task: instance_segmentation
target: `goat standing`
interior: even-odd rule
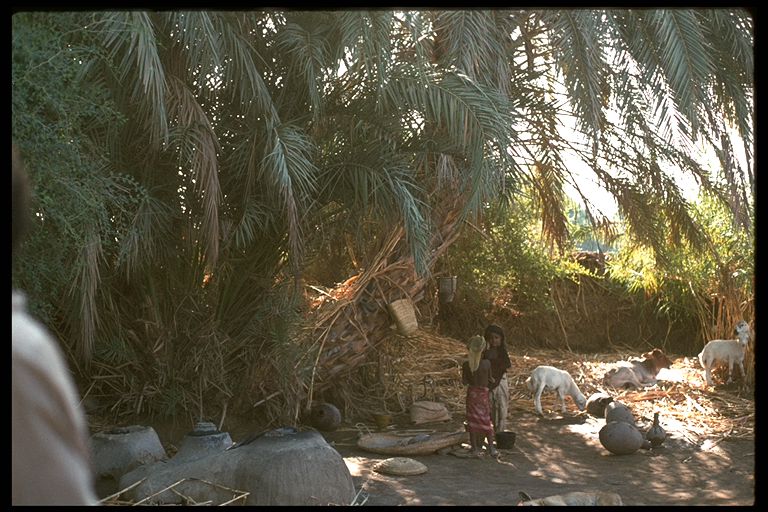
[[[710,386],[714,385],[712,379],[711,370],[719,363],[727,363],[729,368],[728,383],[732,383],[732,371],[734,363],[738,364],[742,377],[746,376],[743,364],[746,350],[749,339],[750,329],[748,323],[742,320],[736,325],[735,329],[738,339],[734,340],[715,340],[709,341],[698,356],[701,365],[705,370],[706,383]]]
[[[584,410],[586,403],[586,398],[580,391],[570,374],[566,371],[550,366],[539,366],[533,370],[531,375],[525,382],[528,388],[534,396],[534,403],[536,412],[540,415],[543,415],[541,403],[541,396],[544,390],[548,389],[557,391],[560,399],[562,412],[566,413],[565,398],[566,395],[572,396],[579,410]]]

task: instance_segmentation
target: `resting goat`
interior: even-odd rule
[[[744,377],[745,373],[743,362],[744,362],[745,352],[749,341],[750,329],[748,323],[742,320],[736,325],[735,330],[738,340],[713,340],[708,342],[698,356],[701,366],[705,369],[706,383],[710,386],[714,385],[712,379],[711,370],[720,363],[727,363],[729,370],[727,383],[732,383],[732,371],[734,363],[738,364],[742,377]]]
[[[605,373],[603,381],[605,385],[611,386],[615,388],[622,388],[629,387],[640,388],[656,384],[656,376],[662,368],[669,368],[672,363],[660,349],[655,348],[650,352],[643,354],[643,359],[635,359],[628,361],[622,361],[617,363],[616,367]]]
[[[622,498],[618,494],[611,492],[580,492],[576,491],[537,499],[533,499],[524,492],[519,492],[520,501],[518,502],[518,506],[623,506]]]
[[[540,415],[543,415],[541,403],[541,395],[545,389],[556,390],[559,396],[561,404],[562,412],[566,413],[565,398],[566,395],[570,395],[574,400],[579,410],[584,410],[586,405],[586,398],[580,391],[570,374],[566,371],[550,366],[539,366],[533,370],[531,375],[525,382],[529,390],[534,396],[534,403],[536,412]]]

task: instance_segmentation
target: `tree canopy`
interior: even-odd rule
[[[664,261],[667,238],[707,248],[706,236],[674,178],[675,172],[695,177],[700,186],[729,209],[736,229],[751,231],[754,218],[753,19],[745,9],[355,10],[25,12],[13,15],[13,137],[32,170],[38,224],[14,273],[14,283],[33,292],[36,311],[49,321],[86,364],[95,358],[115,364],[168,350],[167,357],[211,348],[198,338],[244,346],[266,326],[270,337],[284,336],[286,302],[274,283],[297,282],[308,268],[323,269],[330,284],[367,267],[396,227],[404,229],[407,252],[418,275],[428,275],[446,209],[468,220],[482,217],[489,205],[531,201],[553,245],[562,247],[569,236],[565,185],[580,186],[564,155],[567,150],[580,155],[600,184],[616,198],[620,214],[636,237]],[[721,164],[713,174],[690,155],[697,143],[713,147]],[[582,191],[587,214],[595,227],[609,225]],[[736,140],[743,144],[746,167],[734,156]],[[225,357],[204,364],[230,365]]]

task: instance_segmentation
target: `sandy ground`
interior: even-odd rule
[[[520,490],[535,498],[573,491],[611,491],[620,494],[625,505],[753,505],[755,501],[755,446],[752,440],[731,439],[694,445],[671,429],[662,447],[622,456],[611,455],[599,442],[598,433],[605,421],[575,411],[564,414],[548,411],[542,419],[531,412],[517,410],[510,413],[509,429],[517,432],[517,441],[512,449],[502,451],[499,460],[486,456],[481,459],[461,458],[447,453],[412,457],[429,467],[426,474],[411,476],[388,476],[373,471],[373,465],[389,456],[364,452],[356,447],[357,429],[341,429],[325,436],[344,457],[359,493],[356,503],[367,505],[511,505],[518,503]],[[438,431],[453,431],[461,428],[460,420],[445,423],[420,426]],[[395,424],[389,430],[414,428]]]

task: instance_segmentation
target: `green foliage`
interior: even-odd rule
[[[522,311],[548,310],[552,308],[549,296],[550,283],[557,277],[564,277],[570,274],[570,270],[550,257],[537,226],[537,219],[529,201],[521,199],[505,209],[495,208],[488,213],[481,232],[464,225],[463,234],[450,250],[442,266],[447,273],[457,275],[463,294],[473,297],[477,304],[489,309],[495,297],[510,297],[511,301],[506,306]]]
[[[300,353],[292,328],[296,283],[310,258],[322,265],[328,254],[337,258],[325,276],[331,282],[368,265],[391,229],[405,228],[405,253],[421,276],[429,275],[433,246],[453,234],[441,231],[443,219],[471,219],[484,234],[467,230],[444,264],[468,289],[489,297],[506,290],[515,304],[547,309],[550,280],[573,275],[575,268],[548,260],[546,246],[567,249],[568,227],[563,189],[572,176],[560,153],[573,145],[559,130],[573,114],[588,144],[577,150],[616,199],[634,233],[658,252],[667,233],[690,243],[698,238],[689,210],[659,162],[671,162],[713,188],[684,149],[694,133],[711,132],[710,144],[725,130],[718,118],[731,120],[750,147],[752,20],[741,11],[517,11],[308,12],[268,11],[20,13],[12,19],[12,135],[26,159],[34,186],[35,228],[14,264],[13,285],[27,289],[34,309],[77,356],[86,378],[110,376],[109,365],[129,363],[125,406],[167,411],[200,407],[203,396],[232,397],[238,375],[254,386],[253,362],[277,357],[288,365],[274,368],[284,389],[308,376],[290,374]],[[607,108],[617,108],[619,121],[613,124]],[[536,201],[518,200],[523,187]],[[723,233],[722,243],[741,243]]]
[[[708,339],[728,337],[733,326],[740,318],[749,320],[753,317],[754,249],[754,232],[735,227],[732,212],[717,198],[703,191],[694,205],[693,217],[701,225],[707,240],[706,250],[699,250],[686,243],[667,243],[664,264],[660,266],[652,251],[629,239],[624,240],[616,257],[609,262],[609,274],[613,280],[624,285],[631,292],[641,292],[655,300],[657,313],[673,322],[693,322],[699,325],[700,333],[696,338],[691,338],[688,350],[695,351]]]
[[[596,225],[589,219],[589,215],[586,209],[571,200],[566,202],[569,205],[567,213],[568,219],[568,231],[573,244],[577,250],[596,252],[611,253],[616,251],[615,247],[612,245],[615,241],[616,236],[610,224]]]
[[[109,134],[121,121],[121,117],[114,109],[102,84],[80,81],[84,61],[93,56],[87,44],[88,34],[78,32],[83,23],[81,14],[22,13],[13,16],[12,113],[13,140],[22,153],[33,187],[34,225],[14,264],[13,284],[29,292],[31,309],[49,324],[56,310],[68,311],[66,296],[82,268],[83,251],[95,234],[103,245],[103,250],[114,250],[116,236],[125,225],[127,216],[140,196],[139,185],[127,177],[111,170],[106,149],[94,133]],[[82,37],[71,38],[74,33]]]

